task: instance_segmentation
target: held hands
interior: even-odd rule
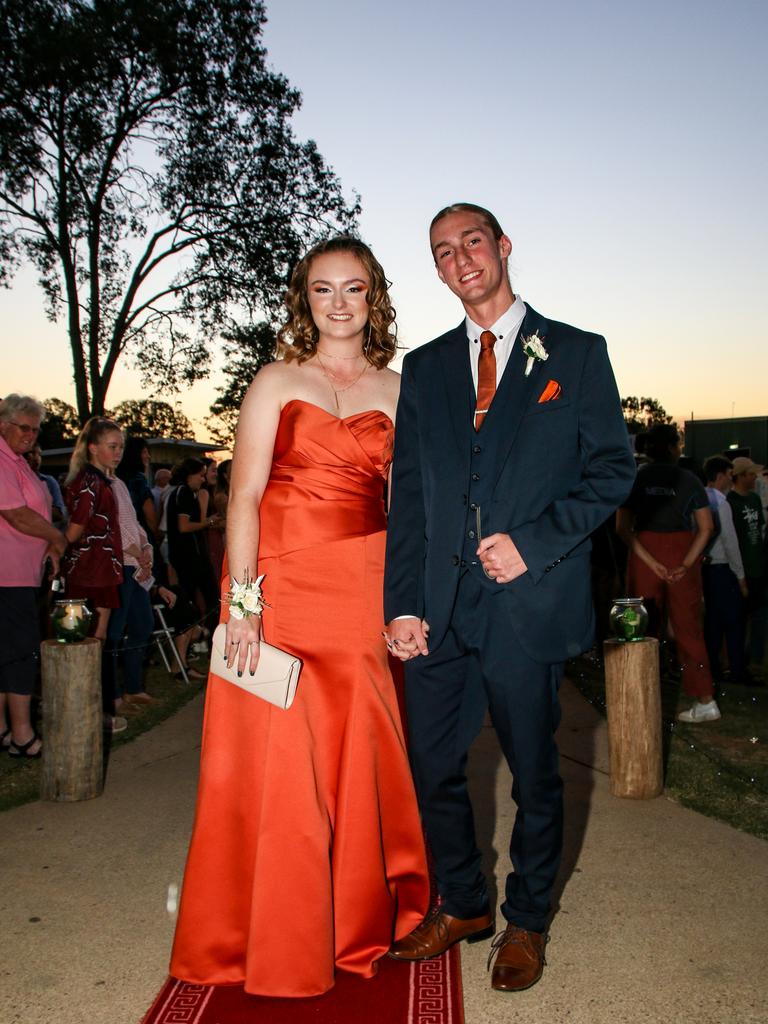
[[[505,533],[494,533],[482,539],[476,552],[487,576],[500,584],[508,583],[521,576],[527,571],[527,567],[514,543],[509,535]]]
[[[403,662],[419,656],[429,654],[427,641],[429,630],[429,624],[424,620],[414,617],[406,617],[392,620],[383,633],[389,653]]]
[[[230,618],[227,623],[225,645],[225,654],[228,667],[236,666],[238,675],[242,676],[247,667],[251,675],[255,674],[259,659],[259,645],[262,638],[262,620],[260,614],[254,614],[240,619]]]
[[[682,564],[674,568],[667,570],[667,582],[673,584],[681,580],[689,570],[689,567],[684,564]]]

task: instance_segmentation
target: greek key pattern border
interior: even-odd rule
[[[440,957],[432,960],[416,961],[411,964],[408,1024],[457,1024],[454,1014],[451,986],[451,975],[452,969],[450,950]]]
[[[201,1019],[206,1006],[213,993],[213,986],[199,985],[176,981],[155,1019],[154,1024],[197,1024]]]

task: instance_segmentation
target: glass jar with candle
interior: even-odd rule
[[[82,641],[87,637],[92,614],[86,603],[86,599],[63,599],[55,601],[51,617],[54,637],[58,642],[67,643]]]

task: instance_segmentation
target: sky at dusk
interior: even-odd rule
[[[435,211],[453,201],[473,201],[493,210],[513,243],[511,265],[514,288],[541,313],[606,335],[621,395],[653,395],[677,418],[768,415],[768,341],[763,306],[768,288],[766,195],[768,140],[766,129],[768,6],[762,2],[693,0],[631,2],[538,2],[430,0],[350,3],[346,0],[272,0],[264,38],[271,64],[304,94],[303,105],[294,122],[299,138],[313,138],[349,194],[360,192],[363,208],[360,228],[390,277],[402,345],[413,348],[460,322],[460,305],[435,276],[427,240],[427,226]],[[32,273],[22,273],[10,292],[1,292],[3,393],[13,390],[74,400],[64,323],[47,324]],[[178,397],[204,438],[201,420],[214,396],[215,376]],[[107,402],[143,397],[137,375],[120,371]]]

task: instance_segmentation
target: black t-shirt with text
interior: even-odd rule
[[[705,489],[696,476],[672,463],[650,463],[640,467],[631,493],[625,504],[634,514],[634,532],[645,531],[663,533],[689,531],[694,529],[694,512],[698,509],[709,507]]]

